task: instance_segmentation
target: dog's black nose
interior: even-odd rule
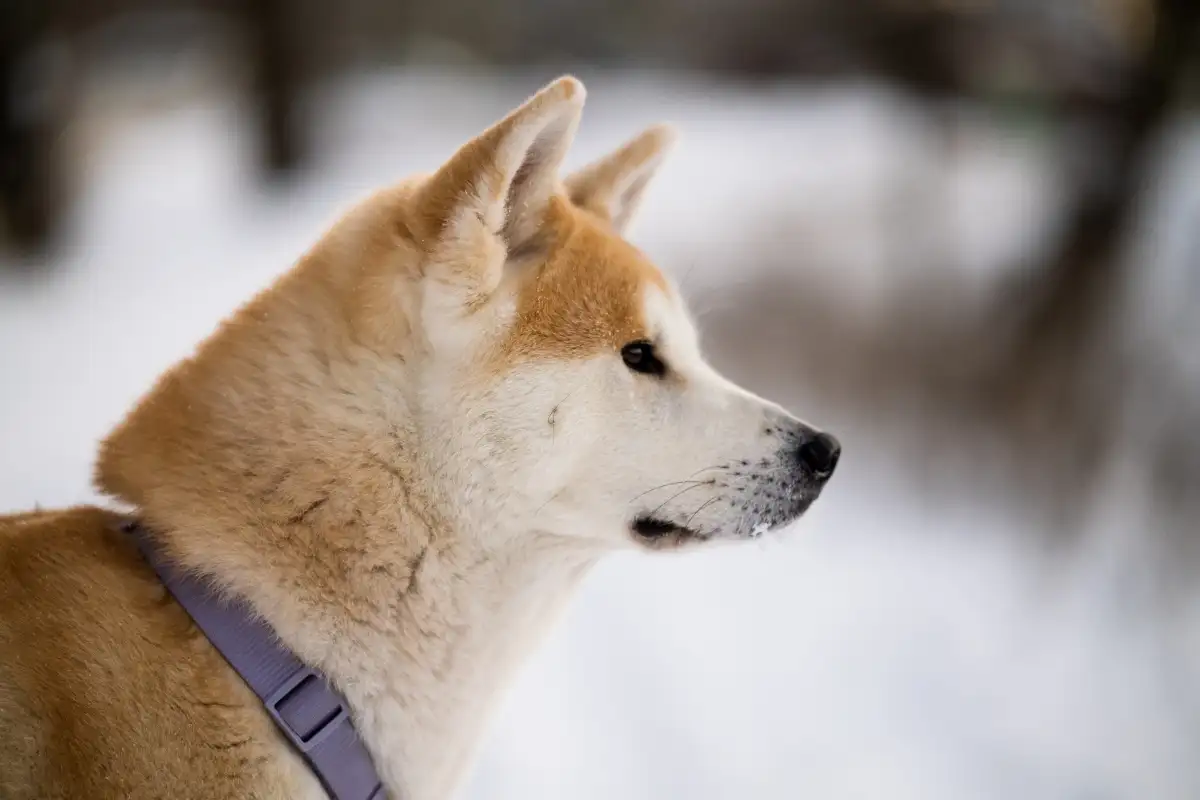
[[[829,434],[821,432],[815,432],[805,437],[801,442],[797,452],[797,456],[801,464],[805,467],[817,478],[826,479],[832,474],[838,462],[841,448],[840,444],[836,438]]]

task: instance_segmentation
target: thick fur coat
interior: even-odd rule
[[[837,441],[719,376],[702,358],[694,329],[673,283],[621,235],[672,137],[666,128],[652,128],[606,158],[564,179],[558,172],[579,121],[585,94],[579,81],[563,77],[463,147],[433,174],[407,179],[350,209],[286,275],[227,320],[190,358],[170,369],[102,445],[96,484],[135,513],[174,561],[247,600],[301,659],[325,673],[348,700],[355,723],[392,797],[437,800],[451,796],[467,771],[491,709],[515,669],[597,559],[618,547],[680,547],[749,538],[790,523],[813,501],[838,460]],[[0,516],[0,799],[17,800],[68,798],[322,798],[323,790],[248,690],[160,584],[112,513],[94,507]]]

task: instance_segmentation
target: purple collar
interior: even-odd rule
[[[123,527],[134,539],[162,582],[218,651],[262,701],[267,712],[295,749],[302,755],[333,800],[381,800],[386,796],[366,747],[355,730],[345,699],[331,687],[322,674],[304,664],[280,642],[272,629],[244,601],[220,599],[209,584],[171,564],[145,528],[133,521]]]

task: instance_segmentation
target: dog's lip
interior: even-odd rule
[[[679,540],[699,538],[700,534],[695,530],[671,521],[648,515],[636,517],[631,526],[634,532],[641,538],[650,542],[660,542],[666,540]]]

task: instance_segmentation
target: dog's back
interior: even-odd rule
[[[310,774],[283,745],[260,705],[166,591],[111,515],[96,508],[0,516],[0,679],[0,799],[9,800],[68,798],[179,798],[319,796]]]

